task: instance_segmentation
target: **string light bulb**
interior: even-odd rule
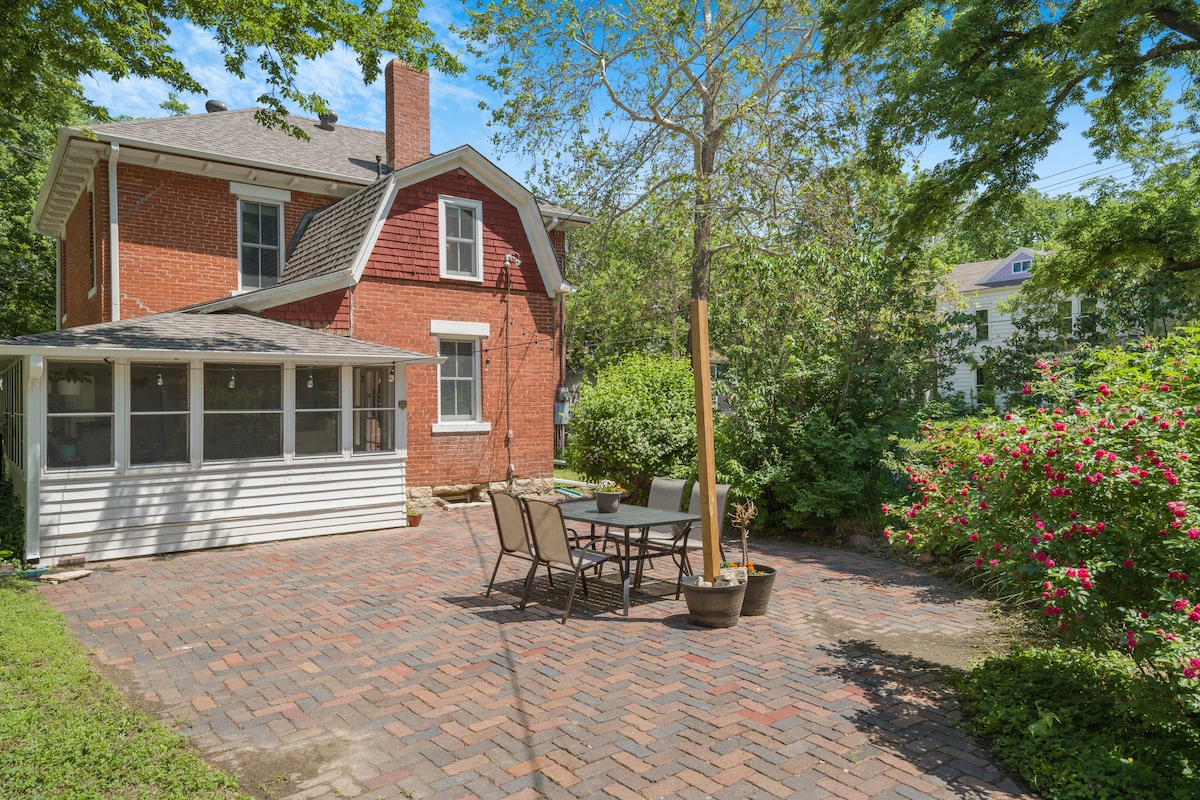
[[[394,383],[395,379],[395,370],[394,365],[390,368],[388,379],[389,383]]]
[[[164,381],[160,368],[157,374],[156,382],[157,386],[161,387],[164,385]]]
[[[233,368],[231,368],[230,377],[228,384],[228,388],[232,389],[235,388],[236,383],[235,372]]]
[[[307,388],[312,389],[314,385],[314,381],[313,376],[310,369],[308,376],[306,384]]]

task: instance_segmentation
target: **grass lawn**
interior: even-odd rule
[[[578,474],[564,467],[556,467],[554,470],[554,477],[557,479],[579,481],[584,480]]]
[[[147,714],[131,709],[113,686],[94,671],[84,650],[67,630],[64,620],[30,585],[15,579],[0,580],[0,795],[7,797],[82,799],[87,798],[246,798],[234,778],[204,763],[183,736],[164,727]]]

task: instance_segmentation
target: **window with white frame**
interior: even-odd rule
[[[482,204],[472,200],[441,196],[439,202],[440,271],[441,277],[483,281],[483,245]]]
[[[308,367],[296,366],[295,373],[295,451],[296,456],[328,455],[341,453],[341,394],[340,368],[335,366]]]
[[[189,368],[187,364],[151,364],[134,362],[130,366],[130,392],[129,459],[132,466],[171,463],[185,463],[189,461],[190,410],[189,405]]]
[[[1031,270],[1032,262],[1030,258],[1013,262],[1012,267],[1012,272],[1015,274],[1027,273]]]
[[[479,420],[479,404],[478,339],[461,339],[440,337],[438,354],[446,359],[439,367],[439,419],[443,422],[474,422]]]
[[[395,372],[393,366],[377,366],[355,367],[353,371],[353,426],[353,450],[357,453],[390,452],[395,450]]]
[[[265,364],[235,364],[205,363],[204,368],[203,395],[203,461],[283,457],[282,365]]]
[[[54,361],[47,361],[47,439],[46,464],[48,469],[113,466],[114,405],[113,400],[113,366],[106,361]]]
[[[1069,336],[1073,333],[1074,324],[1073,311],[1073,305],[1071,300],[1058,301],[1056,313],[1057,326],[1059,334],[1064,337]]]
[[[976,341],[985,341],[989,339],[989,313],[987,309],[980,309],[975,312],[975,335]]]
[[[241,198],[239,205],[240,285],[243,290],[272,286],[278,282],[282,260],[282,205]]]

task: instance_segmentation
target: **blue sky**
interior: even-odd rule
[[[496,99],[478,78],[485,66],[465,52],[449,26],[465,22],[461,4],[455,0],[433,0],[427,4],[421,16],[467,68],[464,74],[454,77],[431,73],[431,150],[437,153],[468,143],[513,176],[523,180],[529,164],[510,155],[498,154],[491,142],[488,112],[480,109],[478,104]],[[373,85],[364,85],[352,53],[340,49],[316,61],[302,64],[297,78],[301,91],[319,91],[339,115],[340,124],[379,130],[384,129],[384,92],[382,75]],[[180,22],[174,29],[170,40],[180,59],[209,92],[209,96],[185,95],[181,97],[192,113],[203,113],[205,100],[211,97],[225,102],[231,109],[252,107],[267,83],[250,63],[243,81],[225,71],[218,46],[206,31]],[[1038,169],[1039,179],[1032,186],[1051,195],[1076,192],[1080,181],[1117,169],[1112,163],[1096,165],[1082,134],[1086,124],[1081,110],[1073,109],[1067,118],[1068,128]],[[85,94],[117,115],[157,118],[166,114],[158,105],[168,98],[168,87],[160,81],[134,78],[115,82],[107,78],[86,77],[83,81]],[[936,141],[926,148],[920,162],[929,167],[946,157],[947,148]]]

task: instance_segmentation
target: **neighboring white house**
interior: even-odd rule
[[[977,362],[985,347],[998,347],[1015,331],[1011,315],[998,309],[999,305],[1017,293],[1036,267],[1038,252],[1028,248],[1020,248],[1004,258],[957,265],[949,277],[950,284],[961,296],[964,303],[962,311],[975,316],[975,342],[957,365],[950,379],[952,393],[960,393],[971,403],[977,403],[980,390],[988,388],[988,378],[979,368]],[[1095,313],[1094,301],[1073,297],[1060,301],[1058,308],[1059,328],[1065,335],[1072,331],[1082,316]]]

